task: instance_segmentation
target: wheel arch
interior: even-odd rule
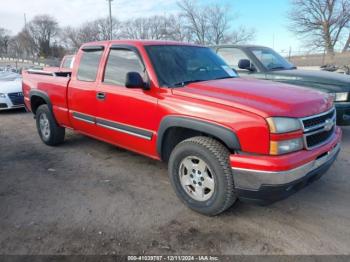
[[[31,110],[35,116],[38,107],[44,104],[47,104],[50,110],[52,111],[52,104],[47,94],[44,92],[37,90],[33,90],[29,93],[31,108]]]
[[[176,145],[182,141],[191,137],[198,136],[202,135],[211,137],[216,139],[226,146],[231,152],[238,150],[241,148],[238,137],[233,130],[227,128],[217,124],[201,120],[191,118],[174,116],[169,116],[164,118],[161,122],[158,132],[157,141],[157,151],[159,155],[163,161],[167,161],[173,149]]]

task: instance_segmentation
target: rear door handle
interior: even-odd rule
[[[106,94],[102,92],[98,92],[96,96],[98,100],[105,100],[106,98]]]

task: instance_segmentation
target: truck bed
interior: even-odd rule
[[[27,108],[31,109],[30,97],[33,92],[41,92],[45,93],[49,95],[50,99],[54,98],[55,103],[52,107],[54,113],[57,119],[68,119],[68,105],[67,96],[68,86],[70,79],[71,73],[67,72],[53,72],[38,70],[29,70],[23,72],[23,85],[22,85],[25,102]],[[64,121],[58,124],[66,125],[68,124]]]

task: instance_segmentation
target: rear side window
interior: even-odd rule
[[[105,71],[104,82],[110,84],[121,86],[125,86],[126,77],[127,73],[132,72],[137,72],[145,79],[146,78],[145,73],[145,69],[139,57],[135,52],[131,50],[119,49],[111,49]]]
[[[103,52],[103,50],[95,50],[91,51],[84,51],[81,59],[78,71],[77,78],[78,80],[82,81],[91,82],[95,82],[96,80],[98,70],[100,62]]]

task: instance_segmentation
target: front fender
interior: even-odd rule
[[[164,118],[161,122],[158,132],[157,145],[157,150],[160,156],[162,153],[162,142],[167,130],[173,127],[178,127],[185,128],[197,131],[209,135],[222,141],[229,149],[233,151],[242,149],[241,148],[238,138],[235,133],[231,130],[227,128],[213,123],[191,118],[175,116],[169,116]]]

